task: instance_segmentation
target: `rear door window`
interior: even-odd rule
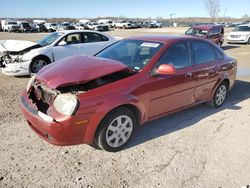
[[[202,41],[191,41],[192,50],[193,54],[193,57],[195,64],[202,64],[207,62],[212,61],[217,59],[217,57],[214,51],[210,45],[210,44],[207,43]]]
[[[102,35],[97,33],[87,32],[83,34],[84,38],[83,36],[84,40],[84,43],[101,42],[103,41],[107,41],[110,40],[106,37]]]

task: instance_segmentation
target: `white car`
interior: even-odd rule
[[[244,24],[242,25],[236,26],[236,27],[233,31],[228,34],[227,38],[227,42],[230,43],[246,43],[250,44],[250,24]]]
[[[55,61],[77,54],[80,54],[92,56],[101,50],[117,41],[116,39],[112,37],[102,33],[95,31],[82,30],[82,31],[75,30],[66,31],[56,32],[50,34],[41,40],[36,43],[28,41],[10,40],[0,41],[0,67],[2,67],[2,72],[7,75],[12,75],[17,76],[28,75],[36,73],[44,66]]]
[[[87,28],[85,24],[83,23],[79,23],[81,22],[75,24],[75,28],[78,30],[85,30]]]
[[[119,28],[128,29],[132,28],[132,25],[127,21],[123,20],[120,20],[115,22],[114,21],[113,25],[115,28]]]

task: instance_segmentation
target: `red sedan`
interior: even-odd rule
[[[146,122],[195,105],[206,102],[211,106],[216,108],[221,106],[224,102],[228,92],[234,84],[237,70],[237,61],[229,57],[217,46],[213,43],[201,38],[189,36],[160,36],[149,36],[135,37],[122,40],[114,44],[95,55],[95,57],[81,56],[70,57],[44,67],[36,76],[32,77],[27,86],[20,97],[22,111],[30,127],[40,136],[52,144],[61,145],[70,145],[95,142],[100,148],[110,151],[117,151],[123,148],[132,136],[136,126],[141,125]]]

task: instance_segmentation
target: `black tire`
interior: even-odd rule
[[[227,96],[228,90],[228,84],[226,82],[222,82],[217,88],[215,92],[214,93],[212,100],[208,102],[208,105],[213,108],[217,108],[221,107],[224,103]]]
[[[247,43],[249,46],[250,44],[250,36]]]
[[[34,58],[31,63],[30,66],[30,72],[31,74],[35,74],[42,68],[50,63],[50,62],[47,58],[41,57],[37,57],[39,58]]]
[[[116,152],[120,150],[125,147],[128,142],[133,134],[135,129],[137,125],[136,117],[134,113],[129,109],[125,107],[121,107],[114,110],[109,113],[102,121],[97,129],[94,142],[100,148],[110,152]],[[119,126],[119,119],[121,123]],[[122,124],[122,120],[124,120],[123,122]],[[110,139],[108,142],[108,138]]]

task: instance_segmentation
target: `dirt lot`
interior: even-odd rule
[[[28,81],[27,77],[18,78],[5,76],[0,72],[0,121],[1,125],[0,134],[0,187],[131,187],[223,187],[238,187],[250,185],[250,97],[250,45],[229,45],[225,44],[223,48],[227,54],[237,59],[239,63],[238,77],[234,88],[230,93],[224,106],[216,110],[209,108],[205,105],[201,105],[146,124],[137,131],[129,146],[123,151],[116,153],[110,153],[95,149],[87,145],[83,145],[64,147],[53,146],[40,139],[27,125],[20,112],[18,99],[18,95]],[[187,28],[161,28],[163,29],[139,30],[121,30],[108,32],[111,35],[121,37],[154,33],[183,33]],[[0,33],[0,40],[13,39],[22,39],[35,41],[46,34],[28,34]]]

